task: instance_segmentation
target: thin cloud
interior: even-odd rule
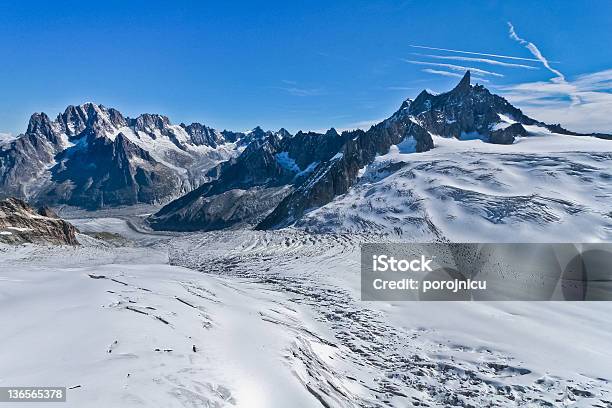
[[[463,75],[453,72],[438,70],[428,68],[421,70],[424,72],[428,73],[433,74],[450,77],[456,77],[461,78],[464,76]]]
[[[509,33],[510,38],[527,48],[545,68],[556,76],[550,80],[553,81],[551,82],[563,85],[569,85],[563,73],[551,66],[548,60],[541,52],[535,44],[524,39],[518,36],[512,23],[508,21]],[[569,95],[573,104],[579,104],[581,101],[578,92],[571,92]]]
[[[324,94],[324,90],[321,88],[310,88],[295,86],[283,86],[279,87],[275,87],[275,88],[287,93],[291,95],[301,97],[316,96]],[[284,80],[281,82],[285,82]]]
[[[590,74],[585,74],[578,77],[576,81],[577,86],[587,88],[593,91],[605,91],[612,92],[612,69],[606,70]]]
[[[609,114],[612,110],[612,69],[598,72],[580,75],[573,81],[564,80],[564,82],[544,81],[518,84],[499,88],[502,94],[513,103],[519,106],[529,115],[549,123],[560,123],[568,129],[587,133],[592,132],[612,133],[612,120]]]
[[[0,142],[10,141],[11,140],[15,138],[11,133],[7,132],[0,132]]]
[[[372,126],[373,126],[385,120],[387,118],[380,118],[376,119],[361,121],[353,123],[347,124],[337,129],[338,132],[349,131],[358,129],[367,130]]]
[[[403,61],[411,64],[424,65],[439,67],[449,69],[453,71],[457,71],[464,72],[469,70],[473,73],[476,73],[482,75],[487,75],[499,77],[503,77],[504,75],[494,72],[483,70],[478,68],[462,66],[452,64],[438,63],[429,62],[423,61],[417,61],[413,60],[403,59]]]
[[[450,77],[455,77],[462,78],[464,74],[458,74],[458,73],[440,70],[430,69],[431,68],[427,68],[422,70],[424,72],[432,74]],[[481,77],[475,76],[472,77],[476,80],[477,80],[481,82],[488,83],[489,81]]]
[[[279,80],[285,85],[273,87],[291,95],[301,97],[316,96],[321,95],[325,93],[323,88],[319,87],[305,87],[300,85],[297,81],[294,80],[284,79]]]
[[[480,58],[457,56],[448,56],[425,54],[421,54],[415,53],[414,55],[437,59],[452,60],[471,62],[482,63],[506,67],[527,69],[532,70],[536,70],[540,68],[528,65],[504,62],[485,58]]]
[[[293,87],[290,87],[286,88],[281,88],[281,89],[290,94],[296,96],[304,97],[305,96],[315,96],[323,94],[323,93],[322,89],[318,88],[303,88]]]
[[[531,58],[527,58],[511,56],[496,54],[484,53],[467,51],[450,49],[433,47],[418,45],[409,45],[410,47],[424,49],[457,53],[471,55],[476,55],[490,57],[509,59],[513,60],[534,61],[538,62],[538,59]]]

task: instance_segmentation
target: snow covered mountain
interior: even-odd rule
[[[163,202],[192,190],[206,180],[206,171],[217,164],[239,154],[250,141],[268,135],[259,128],[247,133],[220,132],[199,123],[172,125],[167,117],[155,114],[143,114],[134,119],[124,117],[118,110],[91,103],[78,106],[70,106],[53,121],[44,112],[32,115],[26,132],[15,139],[0,144],[0,191],[3,196],[14,196],[45,204],[66,204],[92,209],[110,206]]]
[[[211,180],[190,193],[168,204],[150,219],[151,226],[156,229],[180,230],[184,231],[221,229],[231,226],[239,226],[258,222],[291,192],[294,186],[303,183],[323,163],[327,163],[335,157],[350,135],[346,133],[339,135],[333,128],[324,134],[311,132],[307,133],[299,132],[293,137],[274,134],[252,142],[239,157],[220,164],[208,172],[207,176]]]
[[[431,149],[448,139],[464,142],[476,140],[483,146],[499,145],[500,151],[513,151],[510,145],[545,135],[557,135],[571,144],[566,149],[580,148],[570,143],[610,138],[601,134],[590,137],[566,130],[559,125],[549,125],[526,116],[502,97],[493,94],[481,85],[471,85],[469,70],[456,87],[447,93],[435,95],[423,90],[414,101],[407,99],[391,117],[365,131],[347,131],[339,135],[333,129],[325,134],[299,133],[293,137],[270,136],[259,144],[253,144],[236,159],[217,166],[208,176],[214,179],[187,195],[169,204],[149,219],[153,228],[171,230],[212,230],[241,225],[252,225],[261,230],[280,228],[296,224],[319,230],[329,230],[331,225],[327,220],[333,218],[343,220],[365,201],[369,202],[369,190],[355,196],[354,192],[363,188],[364,173],[368,172],[368,178],[380,179],[382,174],[391,174],[405,167],[407,163],[397,162],[381,167],[379,158],[398,152],[408,162],[419,159],[419,155],[411,154],[432,151],[425,156],[435,162],[439,149]],[[414,204],[405,200],[393,209],[403,214],[403,221],[416,216]],[[368,220],[360,219],[342,227],[354,231],[368,224]],[[393,195],[391,186],[381,188],[379,200]],[[328,203],[336,201],[346,194],[345,203],[339,207],[327,207]],[[557,138],[538,139],[552,148]],[[602,140],[595,150],[604,150],[609,142]],[[457,144],[458,151],[474,146]],[[440,196],[452,196],[451,191],[440,191]],[[303,216],[314,211],[319,217]],[[396,217],[391,217],[386,225],[390,226]]]
[[[90,209],[144,203],[169,203],[149,220],[152,228],[171,230],[212,230],[249,225],[261,229],[272,229],[292,225],[308,213],[349,192],[360,179],[367,167],[397,147],[401,154],[425,152],[435,147],[432,136],[462,140],[478,140],[487,144],[510,145],[537,135],[552,134],[581,137],[586,136],[530,118],[503,98],[492,93],[481,85],[471,85],[469,70],[456,87],[438,96],[424,90],[413,100],[407,99],[392,116],[367,130],[346,131],[341,134],[332,129],[325,133],[299,132],[293,136],[283,129],[276,132],[267,132],[258,127],[246,133],[215,130],[199,123],[173,125],[166,116],[145,113],[132,120],[115,109],[91,103],[69,107],[53,121],[44,113],[33,114],[25,134],[0,143],[0,196],[15,196],[38,204],[55,205],[65,204]],[[610,139],[611,135],[597,134],[595,138]]]
[[[399,111],[407,111],[411,119],[427,129],[430,133],[446,137],[452,137],[464,140],[469,139],[477,139],[496,144],[512,144],[519,137],[527,136],[528,132],[524,126],[535,126],[559,134],[579,136],[592,136],[570,131],[557,124],[551,125],[538,121],[527,116],[519,109],[510,104],[506,99],[492,93],[482,85],[470,86],[471,76],[469,70],[455,88],[449,92],[436,95],[424,90],[413,101],[409,100],[405,101]],[[593,136],[605,139],[611,139],[612,135],[600,134],[594,134]]]
[[[612,142],[591,137],[561,135],[536,127],[525,126],[532,136],[520,138],[511,146],[484,143],[480,140],[463,141],[434,136],[435,149],[422,154],[403,154],[396,149],[378,157],[362,171],[358,180],[347,193],[339,196],[326,205],[312,210],[295,223],[296,227],[314,233],[383,233],[419,242],[441,241],[460,242],[566,242],[569,238],[574,242],[612,241],[612,172]]]
[[[274,134],[257,128],[247,134],[216,132],[200,124],[174,127],[164,117],[146,115],[130,120],[108,109],[100,120],[50,120],[37,114],[26,134],[2,145],[2,167],[26,191],[42,201],[66,189],[66,198],[103,197],[105,207],[147,191],[174,194],[173,184],[200,177],[199,187],[170,203],[148,220],[155,229],[224,231],[193,232],[185,235],[144,229],[141,206],[92,212],[62,207],[60,214],[81,232],[68,227],[69,242],[56,241],[58,228],[64,225],[47,210],[36,212],[13,198],[0,203],[0,320],[8,322],[0,332],[0,364],[7,384],[67,385],[69,406],[404,407],[406,406],[608,407],[612,400],[612,315],[609,302],[361,302],[361,244],[366,242],[612,242],[612,141],[578,135],[528,118],[501,98],[465,81],[446,94],[423,93],[414,101],[407,100],[395,114],[367,131],[299,132],[293,136],[282,130]],[[51,243],[69,243],[76,237],[79,245],[13,245],[51,233]],[[230,159],[197,167],[211,157],[205,155],[227,153]],[[272,231],[248,230],[245,226]]]

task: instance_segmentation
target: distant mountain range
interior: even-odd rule
[[[32,202],[52,205],[65,204],[91,209],[113,206],[166,202],[194,189],[206,180],[206,171],[219,163],[239,154],[252,141],[273,135],[258,128],[246,133],[215,130],[199,123],[172,125],[167,117],[155,114],[143,114],[134,119],[124,117],[118,110],[91,103],[78,106],[70,106],[53,121],[44,113],[32,114],[26,133],[0,145],[0,195],[22,198]]]
[[[359,173],[379,155],[386,154],[394,144],[401,152],[425,152],[435,147],[431,135],[462,139],[478,139],[495,144],[513,144],[518,137],[528,137],[532,126],[559,134],[582,135],[555,125],[546,124],[527,116],[503,98],[492,93],[481,85],[471,85],[469,70],[456,87],[447,93],[435,95],[423,90],[414,100],[406,100],[392,116],[367,130],[344,131],[340,134],[333,128],[325,133],[302,132],[292,135],[284,129],[274,132],[257,129],[245,133],[215,130],[199,123],[172,125],[166,116],[143,114],[134,119],[125,117],[117,110],[90,103],[69,107],[53,121],[43,113],[32,114],[26,133],[0,145],[0,195],[19,197],[38,204],[54,205],[65,204],[91,209],[141,203],[169,203],[148,219],[153,228],[179,231],[210,230],[242,226],[270,229],[291,225],[309,211],[324,205],[348,191],[358,178]],[[596,134],[600,138],[612,138],[610,135]]]

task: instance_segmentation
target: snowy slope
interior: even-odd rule
[[[359,297],[359,244],[372,236],[352,234],[313,235],[294,230],[268,232],[238,231],[191,234],[172,237],[131,232],[134,247],[113,248],[81,235],[83,246],[74,248],[0,247],[0,320],[5,322],[0,337],[0,385],[64,385],[77,388],[69,391],[66,407],[201,407],[379,407],[432,406],[606,406],[612,399],[612,354],[609,350],[611,313],[608,303],[360,302]],[[126,232],[126,223],[109,217],[75,222],[83,230]]]
[[[196,145],[191,142],[190,137],[181,126],[170,125],[168,129],[171,129],[174,140],[155,129],[148,132],[138,131],[128,127],[121,127],[108,137],[114,139],[118,134],[122,133],[132,142],[150,153],[152,157],[164,165],[172,169],[184,179],[187,184],[193,184],[192,189],[206,180],[206,171],[223,161],[238,156],[245,147],[235,143],[227,143],[214,147],[203,145]]]
[[[315,315],[317,340],[309,339],[310,324],[287,321],[285,316],[277,316],[278,325],[297,324],[302,329],[291,349],[291,363],[298,376],[321,398],[323,406],[490,406],[593,406],[610,404],[612,355],[608,349],[611,305],[607,303],[483,302],[364,302],[359,300],[360,243],[371,241],[373,236],[349,234],[331,234],[315,235],[286,230],[263,233],[210,233],[171,242],[170,261],[209,273],[244,277],[268,283],[273,290],[292,294],[291,308],[308,308]]]
[[[429,152],[402,154],[396,147],[362,170],[360,180],[349,192],[323,207],[313,210],[298,223],[299,227],[318,232],[370,232],[391,233],[413,241],[439,240],[500,242],[505,241],[559,241],[588,242],[612,239],[612,142],[589,137],[558,135],[536,126],[526,126],[533,136],[520,138],[512,145],[495,145],[476,140],[465,141],[434,136],[435,148]]]
[[[294,334],[264,320],[259,313],[275,313],[278,309],[306,322],[308,317],[283,306],[285,295],[265,291],[261,285],[229,281],[223,278],[207,277],[186,269],[166,265],[164,256],[156,251],[122,250],[118,254],[103,253],[95,249],[64,249],[62,255],[53,250],[28,247],[2,255],[0,279],[0,314],[6,327],[0,335],[2,340],[0,385],[59,385],[77,388],[68,392],[67,407],[171,407],[216,406],[258,407],[283,406],[307,407],[315,405],[308,393],[290,373],[280,352],[288,347]]]

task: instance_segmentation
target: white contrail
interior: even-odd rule
[[[548,60],[544,57],[535,44],[527,41],[518,36],[511,22],[508,22],[510,38],[514,39],[527,48],[534,56],[539,61],[551,72],[557,76],[556,80],[562,83],[566,81],[564,75],[559,71],[551,67]]]
[[[423,72],[440,75],[443,76],[456,77],[461,78],[464,76],[462,74],[446,71],[427,68],[422,70]]]
[[[444,76],[462,78],[464,74],[460,74],[452,72],[440,70],[433,69],[429,68],[426,68],[421,71],[428,73]],[[485,83],[489,82],[489,81],[481,77],[473,76],[473,79]]]
[[[518,36],[512,23],[508,22],[510,38],[518,42],[530,51],[543,65],[543,66],[556,76],[550,80],[553,82],[561,85],[573,86],[568,83],[563,73],[556,69],[551,67],[549,62],[539,50],[536,45]],[[576,91],[569,93],[573,105],[581,103],[581,99]]]
[[[531,58],[527,58],[511,56],[495,54],[484,53],[467,51],[450,49],[433,47],[418,45],[409,45],[410,47],[424,49],[450,52],[463,54],[484,56],[491,57],[510,59],[515,60],[534,61],[538,62],[538,59]]]
[[[537,67],[531,66],[529,65],[510,63],[484,58],[478,58],[458,56],[448,56],[425,54],[420,54],[416,53],[413,55],[417,55],[430,58],[449,60],[453,60],[471,62],[482,63],[507,67],[528,69],[533,70],[540,69]]]
[[[468,67],[450,64],[438,63],[411,60],[403,59],[403,61],[408,63],[422,65],[434,66],[446,68],[455,71],[459,71],[464,72],[469,70],[473,73],[484,75],[489,75],[499,77],[505,76],[501,74],[472,67]]]

